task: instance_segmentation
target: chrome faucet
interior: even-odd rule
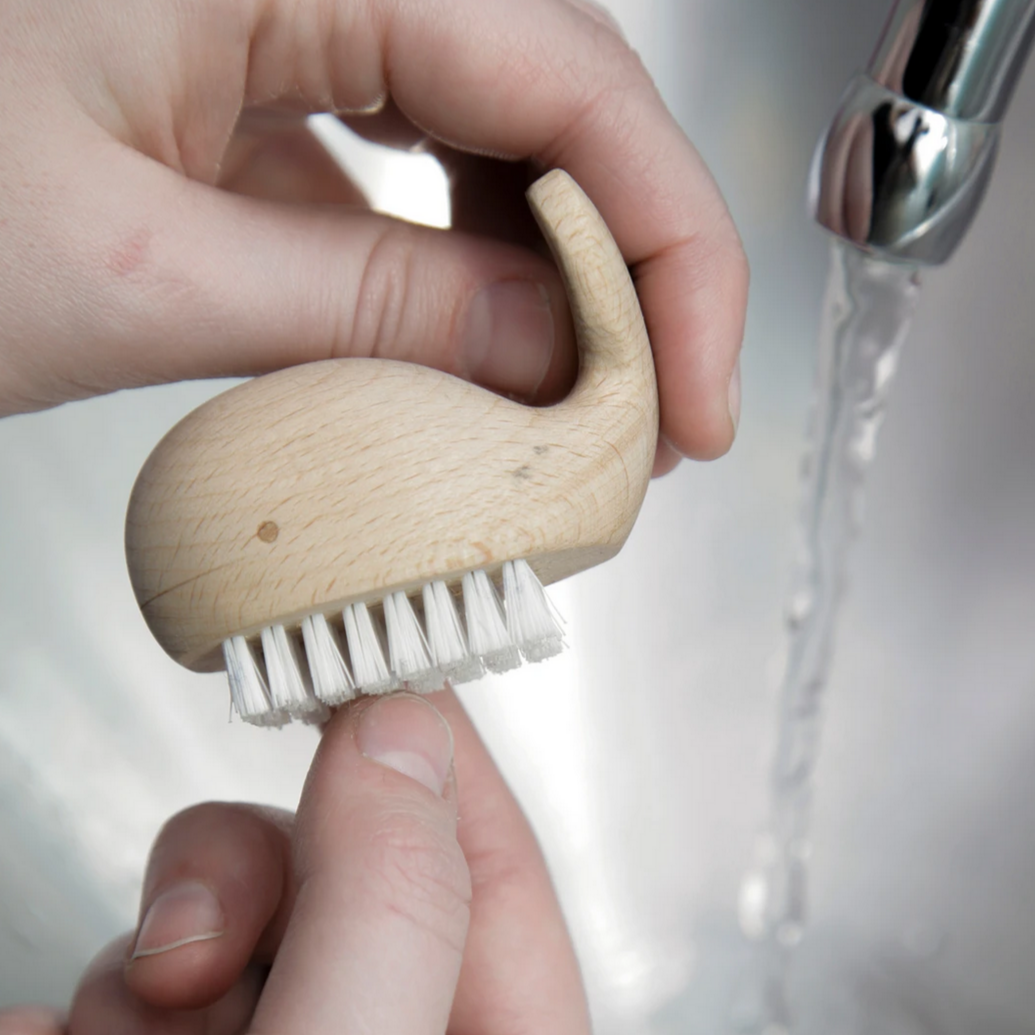
[[[816,218],[823,226],[875,255],[892,260],[934,265],[946,262],[964,236],[979,207],[993,169],[1002,121],[1035,34],[1035,0],[896,0],[867,71],[853,78],[815,157],[810,193]]]

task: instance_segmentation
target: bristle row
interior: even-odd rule
[[[503,564],[503,599],[484,570],[464,574],[459,601],[442,580],[428,583],[414,601],[400,591],[385,597],[379,610],[360,602],[346,607],[340,617],[317,614],[304,618],[298,635],[280,624],[262,629],[258,650],[242,636],[233,636],[223,646],[233,708],[243,720],[260,725],[282,725],[295,717],[312,723],[325,720],[329,706],[340,705],[362,694],[380,694],[403,688],[420,693],[441,689],[446,680],[456,683],[478,679],[487,670],[500,673],[521,665],[521,659],[536,663],[563,650],[563,634],[558,616],[530,565],[521,560]]]

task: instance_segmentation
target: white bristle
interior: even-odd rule
[[[316,696],[328,705],[340,705],[356,697],[356,689],[343,655],[343,649],[336,630],[330,624],[322,613],[303,618],[301,628],[306,654]]]
[[[462,587],[469,646],[472,653],[481,657],[485,665],[490,671],[499,673],[518,667],[520,663],[520,655],[507,633],[504,616],[495,587],[484,570],[479,570],[463,575]]]
[[[292,716],[317,721],[326,715],[326,708],[316,699],[300,657],[294,639],[289,636],[284,626],[279,624],[262,629],[261,641],[273,707]]]
[[[465,682],[480,678],[484,673],[484,668],[479,658],[470,653],[452,594],[444,582],[440,580],[423,586],[423,603],[428,642],[434,662],[447,678],[457,683]]]
[[[355,684],[366,694],[384,693],[397,688],[398,682],[393,676],[386,662],[381,636],[365,603],[351,604],[344,609],[343,617]]]
[[[563,632],[544,589],[537,576],[525,560],[504,563],[503,569],[504,600],[508,631],[512,640],[527,661],[536,662],[555,656],[564,649]]]
[[[241,719],[252,724],[279,726],[289,721],[286,714],[273,708],[268,687],[261,668],[244,636],[235,636],[223,641],[223,651],[233,707]]]
[[[234,709],[243,720],[256,725],[279,726],[295,718],[318,723],[329,716],[328,705],[340,705],[363,694],[383,694],[403,687],[419,693],[439,689],[446,679],[458,683],[477,679],[487,670],[498,673],[519,667],[523,658],[532,663],[557,655],[564,647],[562,622],[531,566],[521,559],[502,565],[503,603],[486,570],[467,572],[462,579],[463,618],[456,599],[445,582],[437,579],[422,588],[423,623],[404,591],[390,594],[383,601],[384,623],[361,602],[343,609],[347,654],[339,633],[322,613],[305,617],[300,625],[305,661],[297,637],[278,624],[261,630],[262,657],[243,636],[233,636],[222,644]]]
[[[441,689],[444,682],[443,674],[434,665],[424,633],[405,593],[400,591],[385,597],[384,610],[390,665],[393,672],[412,692],[422,693]]]

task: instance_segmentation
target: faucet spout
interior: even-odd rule
[[[896,0],[867,71],[852,79],[813,163],[811,197],[816,218],[823,226],[868,251],[890,260],[933,265],[945,262],[962,240],[981,203],[994,166],[1002,120],[1035,35],[1035,0]]]

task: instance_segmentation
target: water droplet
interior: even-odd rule
[[[770,889],[764,873],[756,870],[745,875],[741,884],[738,899],[738,918],[741,931],[749,940],[758,941],[764,938],[768,929],[767,916],[770,897]]]
[[[793,593],[788,602],[786,612],[787,623],[794,629],[799,628],[811,614],[815,605],[815,593],[809,588],[805,588]]]

